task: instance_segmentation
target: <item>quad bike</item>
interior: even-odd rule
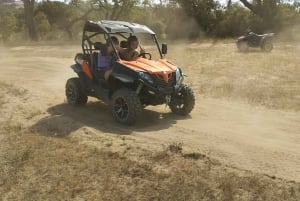
[[[239,37],[237,40],[236,45],[237,43],[237,47],[241,52],[245,52],[247,51],[249,47],[256,47],[260,48],[264,51],[267,52],[271,52],[273,48],[272,38],[273,38],[274,33],[270,33],[261,35],[259,35],[253,32],[251,32]]]
[[[173,113],[181,115],[188,115],[194,107],[195,101],[194,93],[190,87],[183,83],[184,75],[181,69],[170,61],[165,58],[167,51],[167,43],[160,46],[154,32],[146,26],[134,23],[119,21],[109,21],[103,20],[98,22],[88,21],[86,22],[83,29],[82,46],[82,53],[78,53],[75,57],[75,63],[70,67],[76,72],[78,77],[68,79],[65,89],[68,104],[75,106],[87,104],[88,96],[94,97],[109,105],[113,116],[116,121],[122,124],[131,125],[135,123],[139,118],[142,113],[143,108],[149,105],[167,104]],[[135,61],[129,61],[123,60],[112,41],[111,36],[126,39],[121,42],[121,46],[129,36],[135,34],[146,34],[158,50],[158,60],[152,60],[152,54],[149,52],[142,53]],[[108,80],[98,74],[97,65],[98,54],[107,52],[107,41],[112,45],[114,58],[112,64],[112,73]]]

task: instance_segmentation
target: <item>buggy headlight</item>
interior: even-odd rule
[[[143,80],[148,82],[149,83],[153,84],[154,83],[152,77],[147,73],[143,72],[139,72],[139,77]]]
[[[178,67],[177,67],[175,72],[176,76],[176,85],[181,85],[183,81],[183,75],[181,69]]]

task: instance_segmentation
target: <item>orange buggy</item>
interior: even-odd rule
[[[159,45],[156,35],[153,31],[146,26],[134,23],[119,21],[103,21],[95,22],[87,21],[84,26],[82,40],[82,53],[78,53],[75,57],[75,63],[70,67],[76,72],[78,76],[67,80],[65,90],[68,103],[73,106],[86,104],[89,96],[98,98],[110,106],[113,116],[117,122],[124,124],[130,125],[134,124],[142,112],[143,108],[149,105],[154,105],[167,104],[173,113],[181,115],[186,115],[190,113],[194,107],[195,101],[194,93],[191,88],[183,83],[184,77],[181,69],[170,61],[165,58],[167,51],[167,44]],[[158,50],[157,54],[159,58],[153,61],[151,52],[146,52],[142,54],[135,61],[126,61],[121,58],[111,39],[111,35],[125,40],[121,42],[121,46],[129,36],[142,34],[144,39],[153,42]],[[112,66],[112,73],[109,79],[105,80],[97,71],[97,63],[98,55],[106,51],[104,43],[110,42],[114,50],[114,56]]]

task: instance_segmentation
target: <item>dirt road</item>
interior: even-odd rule
[[[77,46],[44,46],[40,47],[28,46],[24,47],[0,48],[1,70],[0,79],[5,82],[14,84],[27,90],[30,95],[30,104],[46,112],[41,118],[28,122],[29,126],[42,129],[48,126],[55,125],[57,129],[53,131],[79,139],[81,143],[96,145],[97,136],[103,134],[117,140],[121,136],[129,142],[142,147],[152,149],[158,149],[171,143],[183,143],[183,150],[189,152],[199,152],[216,159],[227,165],[232,167],[256,172],[288,180],[300,182],[300,112],[268,109],[258,105],[250,105],[244,101],[229,99],[217,99],[203,96],[195,84],[196,98],[196,105],[191,115],[185,118],[179,117],[170,113],[169,109],[164,106],[154,107],[147,107],[137,125],[133,127],[124,127],[114,122],[107,106],[94,99],[90,99],[86,107],[74,109],[65,104],[64,86],[67,79],[75,75],[69,67],[73,60],[73,55],[79,50]],[[194,74],[192,69],[186,68],[184,72]],[[297,68],[299,72],[299,64],[295,64]]]

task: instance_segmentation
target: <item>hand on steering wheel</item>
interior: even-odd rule
[[[141,53],[137,56],[140,57],[146,58],[150,60],[152,59],[152,57],[151,53],[145,52]],[[145,56],[148,55],[148,58]]]

